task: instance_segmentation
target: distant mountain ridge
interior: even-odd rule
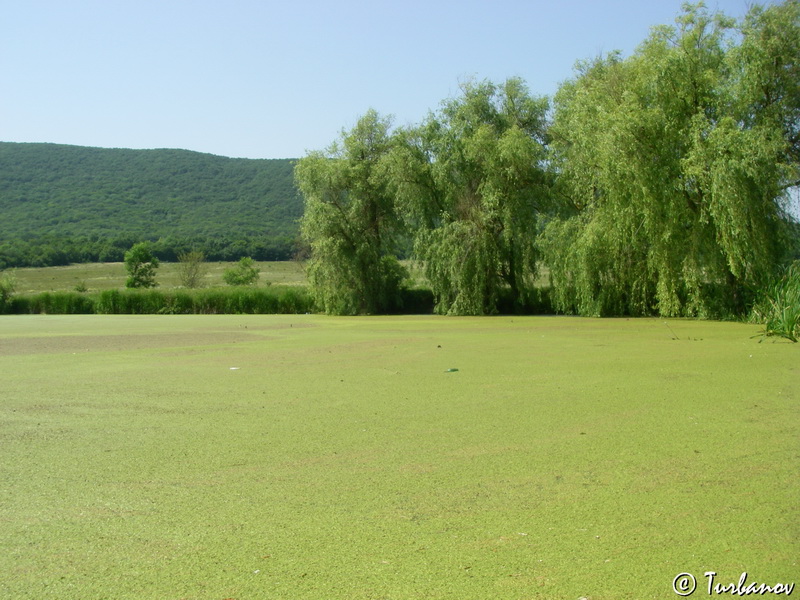
[[[185,245],[204,246],[213,252],[213,247],[236,244],[241,248],[254,245],[288,257],[298,233],[298,220],[302,214],[303,202],[293,182],[293,159],[252,159],[230,158],[184,150],[163,149],[151,150],[109,149],[54,144],[0,142],[0,250],[12,243],[59,239],[86,239],[120,245],[119,241],[161,240],[163,247]]]

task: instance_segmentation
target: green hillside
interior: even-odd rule
[[[120,260],[122,251],[138,240],[152,240],[162,257],[168,260],[185,247],[202,247],[211,258],[235,260],[242,255],[251,255],[263,261],[290,257],[298,230],[297,219],[302,215],[302,201],[293,183],[293,161],[289,159],[266,160],[236,159],[188,151],[167,149],[151,150],[106,149],[50,144],[0,142],[0,267],[62,263],[86,260]]]

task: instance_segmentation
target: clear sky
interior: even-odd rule
[[[673,23],[683,0],[337,0],[258,0],[0,0],[0,141],[45,142],[105,147],[146,148],[180,148],[233,157],[264,158],[295,158],[326,147],[370,108],[394,117],[397,125],[419,123],[446,98],[456,95],[460,81],[471,78],[500,82],[511,75],[524,78],[533,94],[552,96],[561,81],[572,77],[575,62],[617,49],[628,57],[654,25]],[[745,15],[750,0],[708,0],[708,7],[734,17]]]

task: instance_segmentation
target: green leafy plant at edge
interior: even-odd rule
[[[783,276],[774,282],[763,291],[761,299],[754,307],[752,313],[752,320],[764,323],[763,337],[774,336],[782,337],[796,343],[800,334],[800,261],[796,261],[786,269]]]

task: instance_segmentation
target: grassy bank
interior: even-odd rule
[[[240,599],[507,598],[619,600],[675,597],[670,585],[679,572],[694,573],[702,591],[704,571],[716,571],[719,582],[737,581],[744,570],[757,582],[789,582],[799,572],[800,540],[797,518],[800,479],[797,345],[758,342],[754,325],[645,319],[372,317],[340,319],[311,316],[223,316],[9,316],[0,330],[0,365],[3,456],[0,473],[0,596],[21,599]]]

